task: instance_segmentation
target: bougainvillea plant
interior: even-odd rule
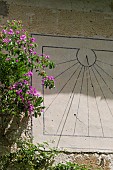
[[[31,86],[30,83],[31,76],[33,76],[33,70],[35,69],[37,73],[37,76],[41,76],[42,78],[42,85],[49,88],[50,89],[54,87],[54,80],[53,76],[48,76],[45,70],[45,68],[53,69],[54,67],[54,63],[50,60],[48,55],[42,54],[39,55],[35,50],[37,46],[37,45],[34,38],[28,34],[28,32],[24,29],[21,21],[11,20],[13,21],[7,21],[7,23],[5,26],[1,26],[0,43],[0,113],[5,114],[10,114],[19,115],[24,114],[27,116],[34,116],[36,117],[41,114],[41,112],[44,108],[43,104],[42,106],[43,99],[37,90],[37,89]]]

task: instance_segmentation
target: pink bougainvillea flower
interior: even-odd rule
[[[48,55],[44,57],[47,59],[49,59],[51,57]]]
[[[54,80],[54,77],[52,76],[47,76],[47,79],[50,80]]]
[[[35,51],[32,53],[35,55],[38,53]]]
[[[31,89],[32,95],[37,96],[39,97],[40,95],[38,91],[34,88]]]
[[[19,95],[23,102],[24,102],[24,98],[21,94]]]
[[[27,90],[27,94],[34,96],[35,96],[39,97],[40,95],[38,91],[37,92],[36,88],[34,88],[31,86],[30,85],[28,92]]]
[[[4,29],[3,28],[2,33],[6,34],[7,32],[8,31]]]
[[[30,114],[34,109],[34,107],[31,103],[29,106],[29,110]]]
[[[29,77],[33,75],[33,72],[31,71],[30,70],[27,74]]]
[[[37,40],[34,38],[30,38],[31,43],[32,42],[35,42]]]
[[[44,83],[46,80],[46,78],[43,78],[42,81],[42,85],[44,85]]]
[[[6,62],[7,61],[11,60],[11,58],[6,58]]]
[[[28,81],[27,80],[23,80],[24,85],[25,84],[28,84]]]
[[[34,44],[30,44],[28,45],[32,47],[33,45]]]
[[[26,32],[26,30],[24,29],[22,29],[22,32]]]
[[[11,30],[8,32],[9,35],[13,35],[14,34],[13,29],[9,29]]]
[[[11,40],[7,38],[4,38],[3,41],[3,43],[7,43],[6,44],[10,42]]]
[[[17,93],[15,94],[20,95],[21,92],[22,94],[22,89],[19,90],[15,92]]]
[[[32,73],[34,72],[30,71],[27,73],[23,75],[30,77],[34,74]]]
[[[26,35],[25,34],[20,36],[20,40],[25,41],[26,39]]]
[[[19,40],[15,41],[18,43],[16,44],[20,44],[21,41]]]
[[[30,53],[32,53],[34,51],[31,49],[29,49]]]
[[[16,34],[20,34],[20,31],[18,30],[16,30]]]

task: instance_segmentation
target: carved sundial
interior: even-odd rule
[[[80,64],[86,67],[90,67],[94,65],[96,61],[96,57],[97,58],[93,50],[88,49],[86,48],[81,48],[83,49],[79,49],[77,52],[77,59]]]
[[[50,55],[51,59],[55,61],[57,67],[53,70],[48,73],[55,76],[56,88],[52,90],[43,89],[44,101],[45,109],[42,121],[42,138],[48,141],[54,141],[54,147],[65,148],[69,150],[76,151],[74,150],[83,151],[112,151],[113,145],[113,53],[112,49],[113,45],[113,41],[111,40],[87,38],[78,38],[76,37],[71,39],[70,37],[39,36],[38,39],[41,39],[39,44],[43,44],[40,47],[40,52]],[[36,80],[34,78],[34,86]]]

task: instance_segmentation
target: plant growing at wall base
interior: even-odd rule
[[[14,152],[9,153],[3,156],[1,156],[0,163],[0,169],[3,170],[36,170],[46,170],[52,165],[54,157],[56,154],[57,153],[56,150],[52,150],[50,149],[49,151],[45,151],[45,145],[47,148],[47,144],[39,144],[35,145],[31,143],[26,141],[21,141],[23,142],[18,142],[18,149]]]
[[[27,141],[20,141],[22,142],[18,142],[18,145],[17,150],[7,154],[3,156],[1,156],[0,161],[0,169],[3,170],[40,170],[90,170],[93,168],[88,168],[87,166],[83,165],[79,165],[75,163],[69,162],[65,163],[59,163],[55,165],[53,165],[54,161],[54,157],[59,154],[59,151],[53,149],[49,149],[47,152],[45,149],[45,147],[48,147],[48,143],[40,144],[35,145]]]

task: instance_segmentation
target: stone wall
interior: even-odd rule
[[[80,0],[82,1],[76,0],[45,0],[47,1],[41,0],[8,0],[0,1],[0,10],[1,22],[2,24],[6,22],[6,20],[17,19],[22,20],[25,27],[31,33],[47,34],[58,35],[75,36],[92,37],[113,38],[113,0],[108,0],[102,1],[88,1]],[[113,162],[112,158],[113,158],[112,154],[86,153],[88,154],[82,153],[63,153],[55,160],[58,162],[65,162],[65,160],[68,160],[79,163],[84,163],[88,165],[91,164],[93,168],[101,167],[106,170],[113,169]]]

